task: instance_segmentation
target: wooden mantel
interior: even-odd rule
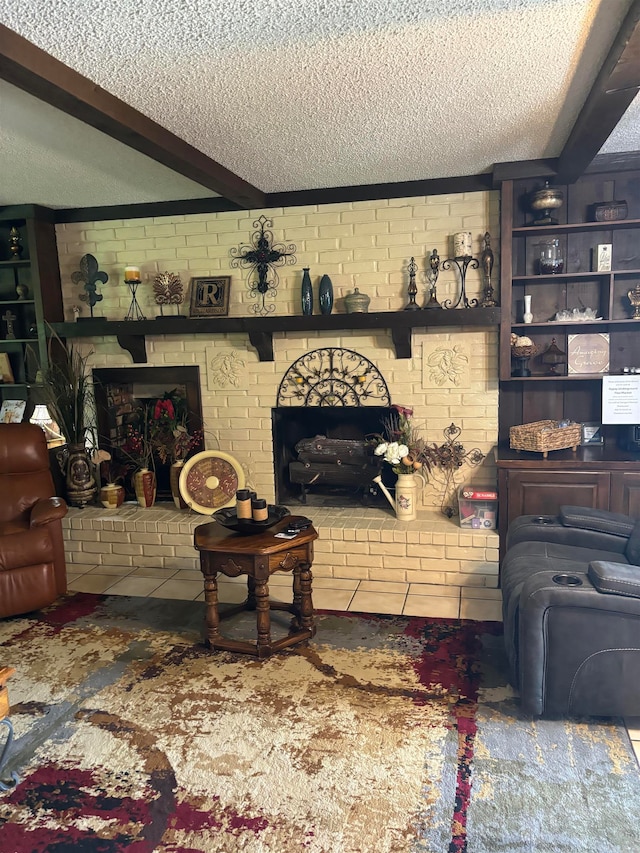
[[[386,329],[390,331],[397,358],[411,358],[411,333],[413,328],[472,327],[496,327],[500,321],[500,308],[469,308],[448,310],[442,309],[409,311],[298,316],[188,318],[163,317],[153,320],[131,321],[118,321],[98,319],[82,319],[76,322],[54,323],[50,326],[60,338],[72,338],[116,336],[121,347],[130,352],[134,363],[147,363],[146,336],[203,334],[209,336],[217,334],[242,332],[248,335],[251,344],[258,352],[260,361],[273,361],[273,333],[279,333]]]

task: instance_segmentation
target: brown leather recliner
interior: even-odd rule
[[[66,591],[66,569],[61,520],[68,513],[64,499],[55,496],[45,435],[39,426],[28,423],[0,424],[0,618],[36,610],[53,602]]]

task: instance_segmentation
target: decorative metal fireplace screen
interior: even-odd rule
[[[305,504],[310,493],[317,501],[343,505],[354,499],[366,503],[377,500],[377,489],[371,485],[380,467],[369,440],[375,434],[380,434],[391,411],[387,384],[375,365],[359,353],[341,348],[322,348],[305,354],[289,367],[282,378],[277,395],[277,408],[272,410],[276,497],[279,503],[297,499]]]

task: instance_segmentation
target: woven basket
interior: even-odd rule
[[[581,423],[572,423],[561,428],[555,420],[543,420],[541,421],[511,427],[509,432],[510,438],[510,447],[518,451],[523,450],[535,452],[541,452],[546,459],[548,451],[570,448],[576,451],[581,441]]]

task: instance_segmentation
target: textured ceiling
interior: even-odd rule
[[[151,118],[261,190],[269,192],[458,176],[489,171],[494,163],[558,156],[630,5],[630,0],[481,0],[278,0],[258,5],[232,0],[113,0],[109,3],[85,0],[4,0],[0,22]],[[0,88],[2,107],[0,204],[34,202],[57,208],[207,197],[215,194],[5,83]],[[638,96],[603,150],[612,152],[640,150],[640,100]]]

